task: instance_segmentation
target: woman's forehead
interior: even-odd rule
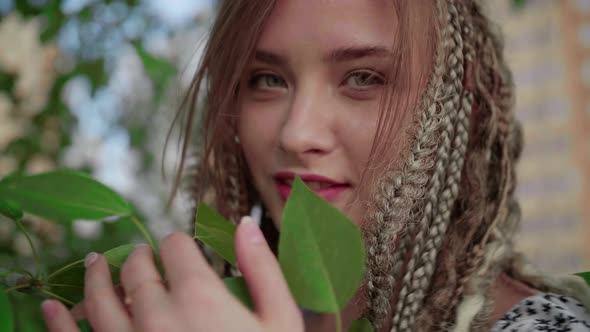
[[[278,0],[266,24],[257,46],[258,49],[272,50],[280,53],[295,48],[308,48],[324,54],[335,48],[353,47],[358,45],[389,46],[394,44],[397,19],[392,1],[380,0]]]

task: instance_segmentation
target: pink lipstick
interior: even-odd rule
[[[284,201],[286,201],[292,190],[292,183],[296,176],[299,176],[311,190],[327,201],[332,202],[344,191],[350,188],[350,184],[337,181],[323,176],[312,174],[298,174],[291,172],[278,172],[273,177],[279,193]]]

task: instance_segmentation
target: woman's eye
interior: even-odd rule
[[[279,76],[274,74],[266,73],[257,74],[252,77],[249,82],[250,87],[254,89],[269,89],[286,88],[287,86],[286,82]]]
[[[350,74],[347,78],[345,83],[349,86],[356,88],[366,89],[367,87],[371,87],[377,85],[384,85],[385,81],[382,76],[372,71],[364,70],[362,71],[357,71]]]

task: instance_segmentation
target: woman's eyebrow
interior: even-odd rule
[[[287,64],[288,62],[286,58],[278,54],[265,50],[256,50],[255,53],[254,59],[258,61],[273,65],[282,66]]]
[[[338,48],[330,51],[328,54],[323,57],[323,61],[327,63],[334,63],[350,61],[365,57],[374,57],[393,58],[394,56],[393,52],[389,48],[381,46],[355,46],[351,47]],[[288,61],[286,57],[270,51],[261,49],[255,51],[255,60],[269,64],[280,66],[287,65]]]
[[[381,46],[356,46],[354,47],[348,47],[335,49],[330,52],[324,57],[324,61],[333,63],[350,61],[365,57],[376,57],[393,58],[394,56],[393,52],[388,48]]]

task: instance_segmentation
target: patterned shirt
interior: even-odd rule
[[[498,321],[497,321],[491,332],[535,332],[539,331],[554,332],[585,332],[590,331],[590,312],[579,302],[575,298],[549,293],[546,293],[527,298],[516,305]]]

